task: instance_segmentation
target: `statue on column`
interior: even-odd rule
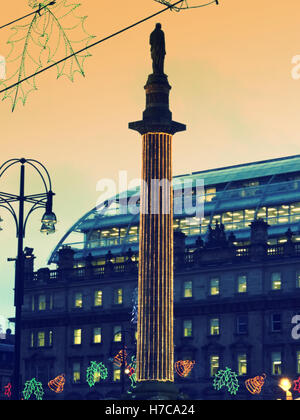
[[[156,74],[164,74],[164,62],[166,53],[165,42],[165,38],[164,33],[161,28],[161,24],[157,22],[155,30],[151,33],[150,38],[151,51],[151,55],[153,63],[153,73]]]

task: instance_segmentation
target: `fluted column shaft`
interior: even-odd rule
[[[172,181],[172,135],[164,133],[145,133],[143,137],[143,145],[142,184],[141,193],[139,271],[138,337],[137,344],[137,381],[156,381],[161,382],[174,381],[173,306],[173,198],[171,185]],[[161,187],[157,187],[159,181]]]

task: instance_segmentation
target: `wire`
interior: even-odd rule
[[[40,8],[24,16],[6,24],[0,27],[0,29],[2,29],[11,25],[15,23],[28,17],[37,13],[41,14],[40,13],[41,11],[51,5],[57,4],[56,3],[56,1],[52,1],[46,5],[42,7],[38,7]]]
[[[100,40],[79,50],[64,58],[46,67],[27,77],[9,86],[4,89],[0,90],[0,93],[3,93],[36,76],[48,70],[69,59],[95,46],[128,30],[148,20],[152,19],[152,18],[161,14],[179,4],[185,0],[181,0],[168,6],[160,11],[141,20],[119,31]],[[213,2],[206,4],[209,5],[213,3],[218,4],[218,0],[214,0]],[[52,4],[52,2],[48,4]],[[43,9],[38,9],[41,10]],[[34,12],[35,13],[38,11]]]

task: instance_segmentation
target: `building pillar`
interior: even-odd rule
[[[137,350],[137,398],[146,399],[174,399],[174,390],[171,386],[174,382],[173,299],[173,201],[172,178],[172,138],[175,133],[186,129],[185,125],[172,121],[172,114],[169,109],[169,94],[171,87],[165,74],[154,72],[149,78],[145,87],[146,93],[146,109],[143,115],[143,120],[129,124],[129,128],[138,131],[142,136],[142,179],[140,213],[138,296],[138,327]]]

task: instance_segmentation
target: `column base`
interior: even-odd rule
[[[148,382],[142,382],[138,383],[135,392],[135,399],[138,400],[178,400],[179,392],[176,386],[173,382],[162,382],[150,381]]]

